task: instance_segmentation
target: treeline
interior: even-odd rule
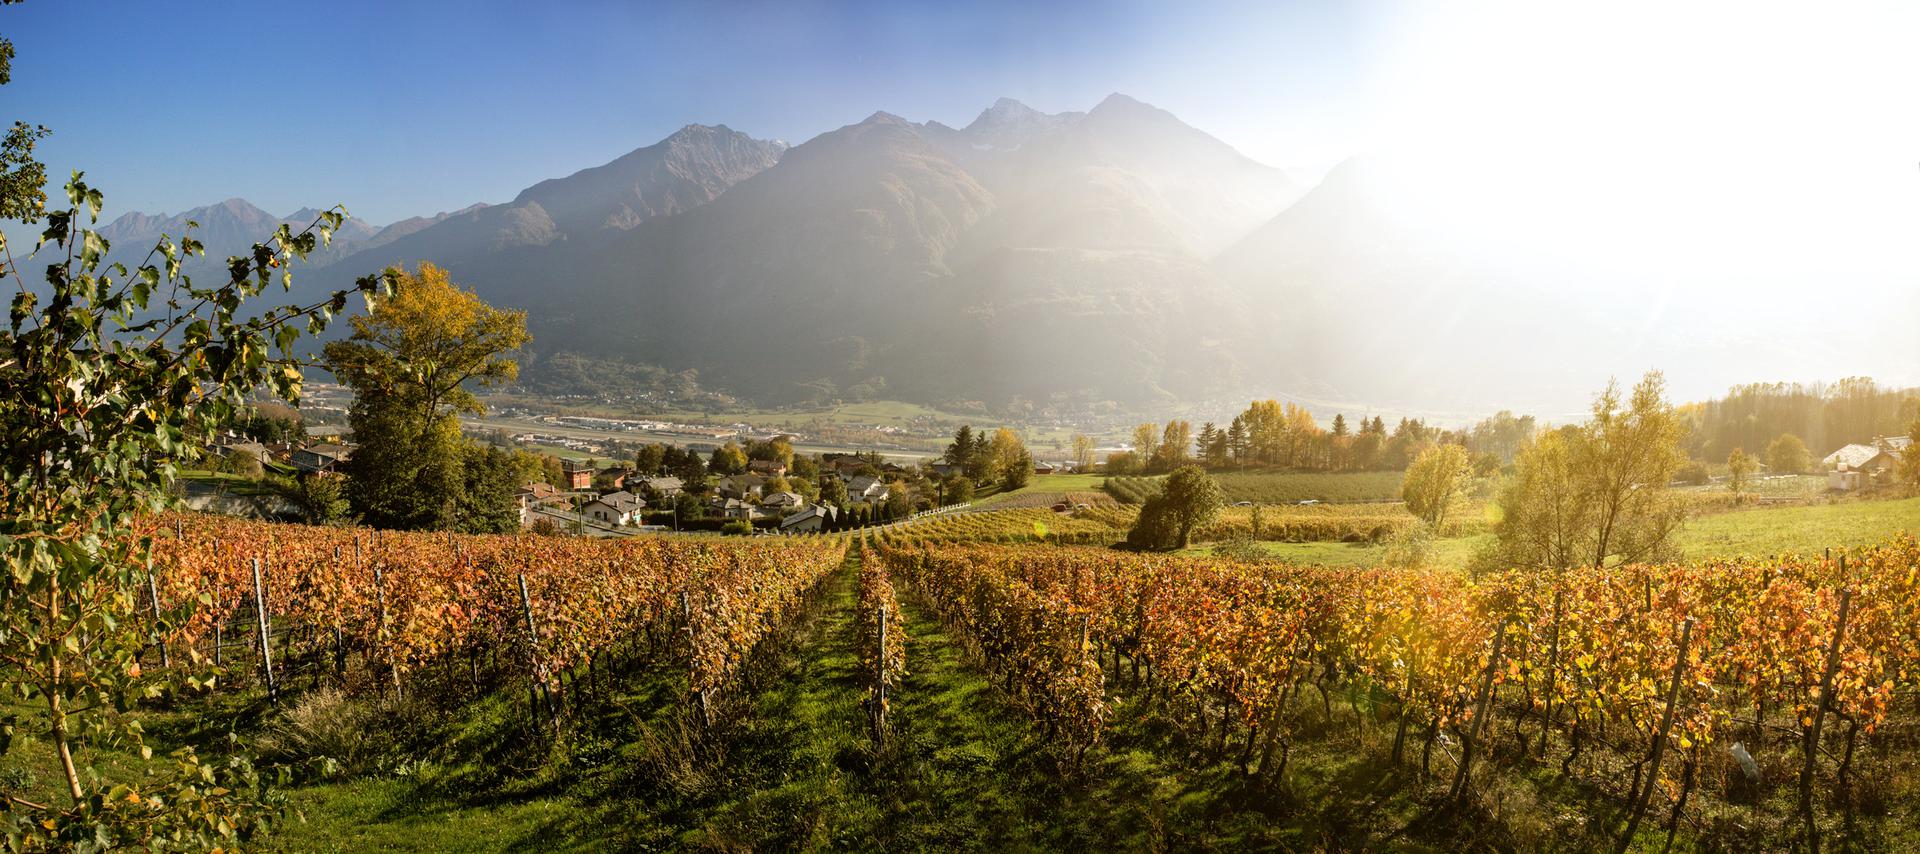
[[[1834,383],[1758,383],[1733,387],[1726,397],[1681,406],[1680,411],[1691,430],[1682,445],[1691,458],[1706,460],[1724,460],[1737,448],[1751,453],[1767,447],[1781,435],[1797,436],[1817,459],[1849,443],[1865,443],[1882,436],[1905,435],[1910,425],[1920,418],[1920,388],[1883,387],[1868,377],[1850,377]]]
[[[1343,414],[1336,414],[1328,427],[1321,427],[1306,407],[1271,400],[1256,401],[1223,428],[1207,421],[1196,432],[1189,421],[1174,419],[1163,425],[1140,423],[1132,434],[1132,450],[1107,455],[1106,473],[1116,476],[1163,473],[1194,463],[1212,471],[1264,468],[1333,472],[1402,470],[1427,447],[1437,444],[1475,445],[1474,431],[1453,431],[1434,427],[1417,418],[1402,418],[1390,429],[1382,417],[1363,418],[1351,425]],[[1518,439],[1502,446],[1507,451],[1488,462],[1496,469],[1519,443]],[[1527,434],[1531,432],[1532,418],[1524,419]]]

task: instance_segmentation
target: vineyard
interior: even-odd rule
[[[1423,776],[1450,769],[1446,800],[1460,801],[1488,775],[1552,768],[1607,800],[1616,824],[1586,831],[1629,840],[1652,823],[1720,847],[1744,847],[1753,824],[1772,821],[1775,833],[1817,839],[1837,824],[1879,819],[1890,834],[1914,827],[1920,710],[1920,547],[1909,537],[1886,547],[1833,558],[1574,570],[1555,576],[1512,572],[1472,582],[1451,573],[1313,569],[1128,555],[1104,550],[933,545],[897,538],[881,550],[890,571],[932,600],[1042,730],[1044,742],[1070,764],[1096,744],[1116,703],[1149,704],[1175,721],[1187,740],[1255,780],[1282,780],[1301,733],[1313,725],[1392,730],[1391,764],[1416,764]]]
[[[1245,501],[1257,504],[1292,504],[1308,500],[1329,503],[1392,502],[1399,501],[1402,473],[1395,471],[1377,472],[1217,472],[1214,476],[1221,488],[1224,499],[1230,504]],[[1159,490],[1159,477],[1117,477],[1107,480],[1107,491],[1123,503],[1136,504]]]
[[[1279,542],[1331,542],[1376,543],[1415,526],[1417,519],[1400,505],[1372,504],[1326,504],[1305,506],[1224,507],[1213,521],[1195,531],[1196,540],[1209,541],[1243,538]],[[1469,536],[1487,531],[1484,505],[1463,501],[1463,507],[1440,526],[1438,532],[1443,537]],[[1121,535],[1134,524],[1139,512],[1135,505],[1117,505],[1092,508],[1074,513],[1076,518],[1097,522],[1117,530]],[[1255,510],[1259,515],[1257,531],[1255,525]]]
[[[1253,847],[1376,847],[1397,836],[1445,846],[1523,802],[1546,828],[1509,847],[1774,849],[1840,833],[1870,851],[1910,848],[1920,816],[1920,544],[1912,539],[1821,557],[1467,575],[1441,570],[1334,569],[1135,553],[1063,543],[1111,543],[1134,508],[1104,507],[1067,515],[1036,507],[939,514],[861,534],[751,540],[659,537],[616,541],[382,533],[178,515],[154,519],[151,599],[162,619],[142,663],[164,667],[190,656],[222,663],[221,692],[295,705],[322,685],[370,698],[407,697],[442,712],[499,707],[526,742],[600,758],[569,760],[591,791],[638,789],[567,833],[652,847],[672,843],[671,827],[723,827],[749,847],[802,847],[812,830],[751,819],[796,797],[819,826],[909,848],[973,837],[1020,847],[1083,847],[1105,837],[1145,846],[1164,820],[1182,847],[1234,839]],[[1377,518],[1368,506],[1263,508],[1263,516],[1339,523]],[[1147,791],[1172,785],[1187,795],[1178,813],[1156,818]],[[970,804],[926,813],[929,797]],[[1387,781],[1356,791],[1354,773]],[[1051,809],[1079,816],[1054,827]]]
[[[573,684],[594,678],[605,657],[668,656],[685,666],[689,704],[702,717],[726,697],[743,662],[797,607],[804,595],[841,562],[843,544],[819,538],[738,544],[715,540],[642,539],[606,541],[557,538],[376,533],[183,515],[159,521],[155,529],[151,594],[157,611],[182,603],[199,603],[185,622],[161,626],[156,645],[163,658],[191,651],[222,665],[244,656],[250,666],[227,669],[274,694],[290,676],[331,677],[395,692],[475,693],[513,677],[527,680],[536,714],[555,716]]]

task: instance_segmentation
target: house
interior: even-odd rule
[[[859,476],[850,481],[847,487],[848,500],[859,503],[880,503],[886,501],[890,494],[886,483],[877,478],[870,476]]]
[[[779,524],[779,532],[784,533],[802,533],[822,531],[837,519],[837,511],[829,505],[813,505],[785,517]]]
[[[336,471],[339,465],[347,460],[351,454],[351,449],[343,445],[328,443],[316,443],[295,450],[291,453],[290,462],[302,471],[314,473],[330,473]]]
[[[598,470],[593,479],[598,480],[604,479],[617,488],[632,490],[627,481],[636,474],[632,469],[621,466],[614,466]]]
[[[650,490],[660,497],[669,498],[677,496],[684,491],[684,483],[681,478],[668,476],[658,477],[630,477],[624,488],[641,495]]]
[[[1059,470],[1054,464],[1045,462],[1036,461],[1033,467],[1035,475],[1050,475],[1055,473]]]
[[[532,524],[535,508],[563,503],[567,496],[559,490],[544,482],[533,481],[523,485],[513,494],[518,507],[521,527],[525,528]]]
[[[575,490],[591,489],[595,470],[589,462],[577,460],[563,459],[561,465],[569,488]]]
[[[864,468],[871,466],[870,462],[853,455],[830,455],[822,461],[822,471],[835,474],[844,482],[849,482],[857,476],[857,472]]]
[[[806,500],[797,493],[786,491],[773,493],[763,497],[759,503],[762,508],[770,509],[791,510],[806,506]]]
[[[564,493],[547,483],[539,481],[530,481],[519,488],[515,493],[516,499],[521,499],[530,504],[549,504],[558,503],[566,498]]]
[[[582,514],[592,519],[611,525],[626,525],[635,521],[645,506],[645,502],[633,494],[623,491],[616,491],[602,496],[582,507]]]
[[[754,506],[737,498],[715,498],[709,502],[709,508],[715,514],[726,519],[742,519],[751,520],[754,516]]]
[[[1879,479],[1891,476],[1898,462],[1898,457],[1911,443],[1910,437],[1879,437],[1869,444],[1850,444],[1837,450],[1823,459],[1823,466],[1828,469],[1828,488],[1832,490],[1853,491],[1870,485]]]
[[[759,495],[769,478],[749,473],[725,477],[715,483],[716,490],[724,497],[742,499]]]
[[[748,464],[748,472],[770,478],[783,477],[787,474],[788,466],[776,460],[750,460]]]
[[[227,458],[237,455],[247,455],[255,458],[264,466],[273,460],[272,454],[265,445],[249,439],[229,434],[216,440],[211,450],[220,457]]]

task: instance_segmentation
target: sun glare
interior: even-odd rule
[[[1651,276],[1726,286],[1814,271],[1914,278],[1913,237],[1920,232],[1920,116],[1909,109],[1920,66],[1912,47],[1920,6],[1778,7],[1676,4],[1571,8],[1560,3],[1462,7],[1447,3],[1396,22],[1380,77],[1385,104],[1377,141],[1390,175],[1443,242],[1510,258],[1516,253],[1569,254]]]

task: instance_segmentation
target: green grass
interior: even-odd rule
[[[1795,498],[1810,499],[1825,493],[1828,487],[1825,475],[1781,475],[1756,478],[1743,486],[1742,492],[1754,494],[1767,498]],[[1697,493],[1723,493],[1729,490],[1726,482],[1681,487],[1680,492]]]
[[[1693,518],[1680,529],[1676,541],[1685,559],[1694,560],[1721,557],[1762,556],[1786,553],[1817,554],[1828,548],[1867,546],[1880,543],[1901,532],[1920,534],[1920,497],[1894,500],[1858,500],[1825,505],[1755,508]],[[1371,566],[1380,563],[1387,546],[1376,544],[1325,542],[1286,543],[1262,542],[1255,544],[1265,552],[1292,563],[1337,566]],[[1491,534],[1435,540],[1434,562],[1436,566],[1464,568],[1478,550],[1490,542]],[[1190,555],[1210,555],[1213,544],[1202,544],[1183,552]]]
[[[1677,539],[1683,554],[1690,559],[1746,555],[1759,556],[1784,553],[1817,554],[1825,549],[1867,545],[1881,542],[1901,531],[1920,533],[1920,497],[1894,500],[1855,500],[1823,505],[1763,508],[1724,513],[1690,520],[1679,532]]]
[[[1059,496],[1062,501],[1066,492],[1097,492],[1101,490],[1106,479],[1105,475],[1091,474],[1057,474],[1053,475],[1036,475],[1030,478],[1028,484],[1020,489],[992,494],[971,502],[976,506],[987,507],[1008,502],[1013,499],[1037,496]]]
[[[1371,567],[1379,564],[1385,556],[1387,546],[1379,544],[1332,542],[1309,542],[1297,543],[1263,541],[1252,544],[1276,558],[1292,564],[1310,565]],[[1475,553],[1491,542],[1491,534],[1481,534],[1472,536],[1434,540],[1433,566],[1465,569]],[[1180,553],[1192,556],[1211,555],[1216,544],[1200,544]]]
[[[179,480],[203,485],[229,494],[240,495],[269,495],[273,492],[258,480],[240,474],[207,470],[182,470],[179,474]]]
[[[1227,503],[1246,501],[1258,504],[1290,504],[1305,500],[1313,500],[1330,503],[1398,500],[1403,472],[1221,472],[1213,474]],[[1143,496],[1158,490],[1161,476],[1115,478],[1116,496],[1126,500],[1125,492]]]

